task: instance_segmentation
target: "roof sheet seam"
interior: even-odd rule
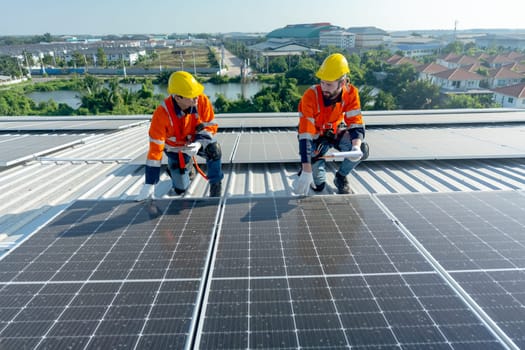
[[[519,348],[513,341],[496,323],[483,309],[461,286],[450,274],[432,255],[403,224],[376,195],[371,195],[372,199],[380,208],[393,222],[403,234],[416,248],[424,257],[427,261],[452,289],[465,303],[478,318],[485,324],[488,329],[501,343],[506,345],[509,349],[519,350]]]

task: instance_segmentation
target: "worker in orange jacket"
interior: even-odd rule
[[[154,197],[154,185],[158,183],[160,175],[161,163],[164,153],[167,157],[169,173],[171,177],[173,192],[180,195],[185,193],[190,183],[188,164],[194,156],[198,155],[206,159],[207,177],[210,185],[209,192],[210,197],[217,197],[221,195],[223,174],[221,160],[222,155],[220,145],[214,137],[217,131],[218,127],[214,120],[214,110],[207,96],[203,94],[204,88],[192,75],[184,71],[180,71],[170,74],[167,91],[169,95],[156,109],[153,114],[149,130],[149,148],[145,170],[145,183],[136,199],[139,201]]]
[[[326,162],[323,158],[330,149],[334,148],[341,152],[352,151],[352,156],[342,161],[335,175],[334,183],[339,194],[346,194],[351,192],[348,181],[347,176],[363,157],[363,151],[368,154],[367,144],[363,142],[365,135],[365,127],[362,116],[358,89],[349,82],[347,76],[350,72],[346,58],[341,53],[333,53],[326,58],[315,75],[320,79],[320,83],[312,86],[304,92],[298,107],[299,115],[299,126],[298,133],[301,168],[294,190],[297,194],[307,195],[310,188],[319,193],[325,188],[326,180]]]

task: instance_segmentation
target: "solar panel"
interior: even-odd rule
[[[236,133],[217,133],[216,137],[218,142],[221,146],[222,156],[222,163],[229,163],[233,156],[234,149],[239,135]],[[148,150],[147,150],[139,156],[130,161],[131,164],[145,164],[147,158]],[[204,164],[205,162],[204,158],[197,156],[196,159],[199,164]],[[163,164],[167,164],[168,162],[166,155],[164,155],[162,161]]]
[[[441,159],[508,158],[525,157],[525,147],[522,141],[523,126],[502,126],[497,126],[453,127],[446,128],[432,127],[376,128],[367,130],[366,139],[371,146],[371,154],[370,159],[377,160]],[[498,142],[493,142],[492,137],[495,133],[504,133],[506,137]]]
[[[487,126],[485,127],[457,127],[444,130],[440,128],[416,128],[388,129],[372,128],[367,131],[366,139],[371,148],[369,160],[415,160],[497,158],[520,158],[525,156],[525,147],[522,141],[523,126]],[[227,143],[238,143],[230,149],[235,150],[232,163],[284,162],[299,162],[297,133],[293,131],[255,132],[241,132],[239,139],[227,139]],[[494,134],[502,133],[506,135],[505,140],[495,143],[491,139]],[[401,140],[410,140],[409,144]]]
[[[217,114],[215,119],[219,125],[219,129],[246,129],[270,127],[273,128],[284,128],[297,127],[298,123],[298,117],[297,113],[270,113],[269,115],[265,115],[262,113],[243,113],[241,114]]]
[[[113,130],[122,129],[144,124],[149,122],[150,116],[122,117],[117,116],[105,117],[80,117],[18,117],[14,118],[4,117],[0,118],[0,131],[62,131]]]
[[[523,126],[508,126],[460,127],[443,129],[427,127],[399,128],[368,128],[366,134],[366,140],[370,145],[371,150],[369,160],[415,160],[497,158],[525,158],[525,147],[523,141]],[[245,132],[240,135],[239,144],[234,159],[235,163],[280,162],[294,162],[299,160],[297,135],[296,131],[264,132]],[[492,139],[493,134],[506,134],[505,139],[494,143]]]
[[[305,199],[278,198],[246,199],[227,199],[222,227],[218,235],[218,243],[212,264],[211,281],[207,290],[196,345],[200,349],[237,348],[399,348],[407,349],[464,347],[479,348],[501,348],[499,341],[492,333],[408,240],[391,219],[386,216],[369,196],[322,196]]]
[[[407,195],[380,195],[379,198],[436,260],[466,291],[514,342],[519,348],[525,348],[525,261],[525,195],[516,191],[493,191],[491,192],[473,192]]]
[[[39,155],[41,155],[77,144],[80,144],[87,135],[82,135],[0,135],[0,142],[2,146],[0,149],[0,166],[9,166],[32,159]]]
[[[37,348],[97,348],[104,349],[119,348],[154,349],[181,348],[189,342],[203,277],[210,248],[218,200],[198,201],[158,201],[147,204],[112,201],[82,201],[78,202],[0,261],[0,349]]]
[[[270,133],[266,132],[256,133],[241,133],[233,160],[234,163],[258,163],[275,162],[279,163],[284,162],[295,162],[299,161],[297,134],[296,132],[274,132]]]
[[[522,141],[522,127],[466,127],[450,128],[445,130],[438,128],[368,129],[366,139],[370,145],[371,151],[368,160],[424,160],[447,159],[506,158],[521,158],[525,156],[525,147]],[[243,164],[296,162],[300,160],[297,135],[297,131],[245,131],[241,133],[218,132],[217,138],[221,145],[223,153],[223,163],[230,162],[236,164]],[[493,134],[503,133],[503,129],[506,136],[505,140],[494,144],[491,139]],[[134,164],[145,164],[146,152],[131,162]],[[199,157],[198,161],[203,164],[203,159]],[[409,144],[401,140],[410,140]],[[337,150],[331,149],[329,154]]]
[[[487,193],[466,193],[403,195],[370,195],[294,197],[160,200],[146,203],[111,201],[78,201],[0,260],[0,349],[37,348],[125,348],[148,349],[185,348],[213,349],[222,348],[436,348],[517,349],[523,346],[525,278],[523,251],[524,241],[524,195],[515,191]]]
[[[473,124],[516,123],[521,123],[525,121],[525,112],[514,109],[508,109],[496,108],[494,109],[483,109],[429,110],[419,110],[387,111],[363,111],[363,116],[367,126],[393,126],[416,125],[445,125],[458,124],[459,120],[462,125]],[[216,119],[221,128],[254,128],[262,126],[273,127],[297,127],[299,117],[297,112],[287,112],[285,113],[222,113],[216,115]]]

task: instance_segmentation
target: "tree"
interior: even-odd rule
[[[25,96],[22,92],[15,90],[2,90],[0,93],[0,115],[11,116],[16,116],[31,115],[33,109],[34,103],[29,97]]]
[[[86,65],[86,61],[85,56],[78,51],[74,51],[72,59],[69,64],[75,67],[82,67]]]
[[[285,112],[296,111],[301,97],[296,84],[297,80],[293,79],[288,79],[281,75],[275,77],[274,84],[271,86],[265,87],[252,97],[253,108],[253,112]]]
[[[397,105],[394,97],[391,93],[382,91],[380,91],[376,96],[374,104],[372,109],[375,110],[393,110],[397,109]]]
[[[227,113],[230,111],[231,107],[231,103],[223,94],[219,93],[218,93],[215,100],[214,105],[214,109],[216,113]]]
[[[46,33],[41,37],[41,41],[44,42],[51,43],[53,40],[53,38],[51,34],[50,33]]]
[[[379,87],[395,96],[398,92],[403,90],[406,86],[408,84],[415,81],[417,77],[417,73],[415,69],[412,65],[408,64],[404,64],[397,66],[388,66],[385,70],[387,74],[385,79],[379,82]]]
[[[269,65],[269,72],[272,73],[282,73],[287,71],[288,69],[288,65],[284,56],[279,56],[271,59]]]
[[[462,42],[458,41],[455,41],[450,43],[442,49],[442,52],[446,54],[449,53],[453,53],[458,55],[463,53],[464,51],[464,45]]]
[[[81,85],[82,88],[85,89],[84,93],[89,95],[98,93],[102,87],[102,82],[97,77],[87,74],[84,78],[84,79]]]
[[[363,110],[371,109],[370,108],[370,106],[373,105],[374,97],[372,93],[373,91],[373,87],[364,85],[364,86],[359,87],[358,91],[359,93],[359,98],[362,111]]]
[[[401,91],[397,98],[400,108],[405,109],[424,109],[437,108],[438,106],[440,94],[439,87],[427,81],[414,81],[405,85],[405,86]]]
[[[42,59],[42,62],[46,65],[51,66],[55,66],[55,61],[53,56],[49,54],[45,54]]]
[[[109,89],[110,93],[108,97],[108,105],[111,111],[119,108],[123,104],[122,91],[122,87],[121,87],[117,78],[114,78],[110,80],[109,85]]]
[[[0,56],[0,75],[5,75],[13,77],[20,77],[24,73],[19,63],[17,58],[6,56]]]
[[[456,94],[447,95],[442,104],[441,108],[486,108],[497,107],[497,104],[492,100],[492,96],[490,94],[484,95],[472,95],[462,94],[460,95]]]
[[[99,47],[97,50],[96,57],[95,55],[96,59],[97,65],[101,67],[106,67],[108,62],[107,57],[102,47]]]
[[[139,98],[143,99],[147,99],[153,97],[154,93],[154,87],[151,79],[145,79],[142,84],[141,88],[137,93]]]
[[[292,78],[296,79],[298,85],[310,85],[315,84],[318,80],[315,75],[319,67],[317,61],[312,58],[308,57],[302,57],[294,68],[290,69],[286,74],[286,78]]]

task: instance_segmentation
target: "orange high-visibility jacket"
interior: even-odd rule
[[[146,183],[151,184],[156,184],[159,179],[161,163],[164,151],[171,152],[179,152],[184,145],[196,141],[200,141],[205,148],[208,140],[212,140],[212,135],[216,134],[218,128],[217,124],[213,122],[214,114],[212,104],[206,95],[203,94],[198,96],[197,107],[188,114],[175,107],[175,103],[171,95],[166,98],[161,105],[157,107],[153,114],[149,130],[149,149],[146,162]],[[196,129],[198,125],[202,125],[202,129],[198,131]]]
[[[314,140],[323,135],[328,129],[332,129],[334,133],[337,133],[337,128],[343,120],[349,130],[356,129],[362,129],[364,132],[364,124],[361,112],[360,101],[357,87],[350,84],[344,84],[342,92],[341,101],[332,106],[324,106],[321,86],[318,84],[309,88],[304,94],[298,106],[299,116],[299,140]]]

